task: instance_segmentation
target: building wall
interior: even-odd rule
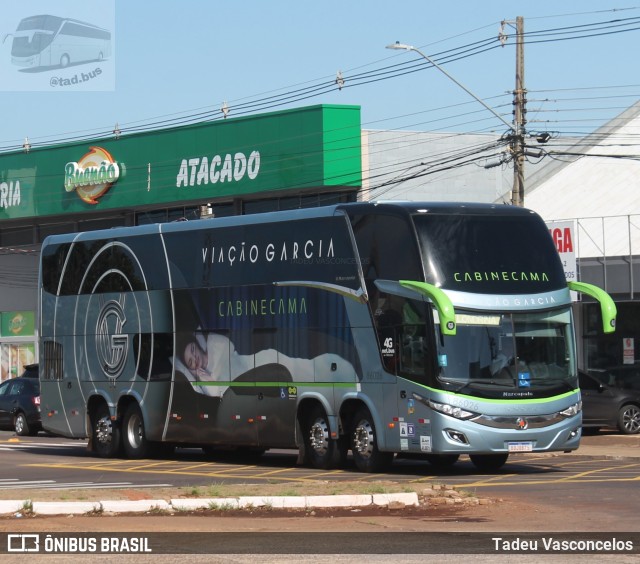
[[[580,280],[598,285],[610,293],[616,303],[618,314],[616,333],[604,335],[598,324],[599,315],[596,305],[587,300],[576,305],[578,324],[578,342],[582,367],[618,371],[640,366],[640,253],[640,144],[640,101],[606,125],[568,149],[567,153],[586,156],[565,156],[554,161],[530,178],[525,196],[525,206],[535,210],[546,220],[573,220],[575,227],[575,249],[579,267]]]
[[[513,180],[513,168],[498,166],[485,169],[485,164],[496,162],[496,156],[501,150],[494,147],[500,136],[489,134],[431,133],[418,132],[365,130],[362,137],[363,163],[363,188],[360,194],[361,200],[463,201],[493,203],[505,196],[508,204]],[[472,160],[473,164],[465,164]]]
[[[15,250],[7,250],[0,254],[0,262],[1,266],[0,273],[0,311],[35,310],[37,296],[36,292],[38,273],[39,252],[35,250],[30,250],[26,252]]]

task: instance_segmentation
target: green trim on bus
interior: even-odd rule
[[[435,286],[424,282],[405,280],[400,280],[399,283],[403,286],[417,291],[425,295],[431,299],[436,306],[441,322],[441,331],[444,335],[448,335],[452,336],[456,335],[455,313],[453,304],[447,295],[441,290]]]
[[[603,333],[611,333],[615,331],[617,309],[613,300],[605,291],[598,287],[584,282],[570,281],[568,284],[569,289],[575,291],[589,295],[599,302],[602,316],[603,328]]]
[[[579,392],[579,389],[577,389],[554,396],[545,398],[523,399],[508,398],[504,399],[481,398],[476,396],[472,396],[464,394],[460,394],[448,391],[446,392],[418,383],[419,386],[433,393],[437,393],[439,394],[446,393],[454,397],[489,404],[502,404],[504,403],[522,405],[543,404],[567,398]]]

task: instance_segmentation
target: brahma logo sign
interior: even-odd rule
[[[117,163],[108,151],[99,147],[90,147],[90,151],[77,162],[70,162],[66,164],[64,185],[67,192],[76,191],[79,197],[86,203],[96,205],[98,201],[121,176],[123,172],[122,165]]]

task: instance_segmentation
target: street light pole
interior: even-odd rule
[[[526,123],[525,113],[526,93],[524,82],[524,20],[520,15],[516,20],[516,81],[514,95],[514,121],[515,127],[513,145],[514,171],[514,178],[512,194],[512,201],[513,205],[520,206],[524,206],[524,174],[525,158],[524,135],[524,127]]]
[[[499,114],[465,86],[457,80],[431,58],[415,47],[397,42],[386,47],[389,49],[414,51],[426,60],[481,104],[510,129],[512,149],[514,156],[515,169],[514,188],[512,198],[512,203],[519,206],[523,206],[524,184],[524,180],[522,171],[519,165],[524,163],[518,160],[522,152],[521,133],[515,125],[508,122]]]
[[[397,42],[387,46],[388,49],[413,51],[417,53],[425,59],[471,96],[505,124],[511,130],[513,130],[513,125],[508,122],[499,114],[471,91],[451,75],[442,67],[431,58],[415,47]]]

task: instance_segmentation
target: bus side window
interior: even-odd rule
[[[409,375],[423,375],[427,366],[427,359],[426,355],[428,344],[425,329],[426,318],[425,320],[426,311],[425,304],[411,300],[405,300],[402,308],[403,328],[402,343],[403,347],[402,354],[402,367],[401,371]]]

